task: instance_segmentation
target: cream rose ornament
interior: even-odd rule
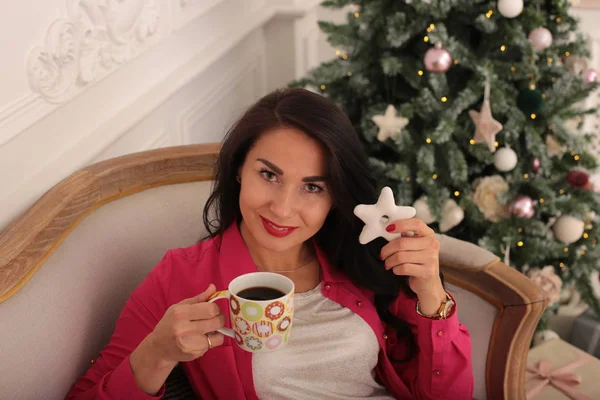
[[[549,298],[549,305],[559,302],[561,297],[562,281],[560,277],[556,275],[554,267],[549,265],[539,269],[537,268],[531,269],[528,273],[529,278],[540,287],[542,288]]]
[[[474,202],[483,214],[486,220],[493,222],[497,222],[509,216],[509,209],[508,205],[501,203],[498,199],[498,195],[508,192],[509,188],[508,183],[499,175],[494,175],[476,180],[474,184],[475,191],[472,197]]]

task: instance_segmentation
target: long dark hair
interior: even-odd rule
[[[262,133],[282,127],[296,128],[319,142],[326,152],[326,176],[328,189],[332,196],[333,207],[315,238],[317,244],[326,254],[330,263],[348,276],[354,284],[375,292],[375,305],[381,319],[396,330],[398,336],[410,339],[409,351],[414,349],[414,338],[407,323],[389,312],[389,307],[401,290],[413,298],[414,294],[409,288],[406,277],[399,277],[385,270],[379,256],[382,245],[387,242],[380,240],[374,241],[367,245],[361,245],[357,240],[364,224],[352,213],[357,204],[375,204],[379,194],[369,163],[358,136],[347,116],[330,99],[303,89],[276,90],[262,98],[247,110],[226,135],[215,166],[215,180],[212,192],[204,208],[204,224],[211,238],[221,234],[232,224],[241,219],[239,204],[240,186],[236,179],[239,168],[243,165],[246,155]]]

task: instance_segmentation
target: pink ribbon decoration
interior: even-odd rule
[[[527,371],[534,374],[529,380],[537,380],[537,384],[527,391],[526,396],[528,400],[532,399],[542,391],[545,386],[551,385],[562,392],[573,400],[592,400],[592,398],[577,390],[576,386],[581,384],[581,378],[570,371],[577,369],[587,363],[592,357],[584,353],[580,358],[556,370],[552,370],[550,361],[546,360],[540,360],[536,367],[527,367]]]

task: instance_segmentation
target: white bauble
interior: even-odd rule
[[[452,199],[447,199],[444,203],[442,210],[442,216],[440,220],[439,227],[440,232],[444,233],[448,231],[462,222],[464,218],[464,210]]]
[[[503,147],[495,152],[494,157],[494,165],[499,171],[506,172],[513,170],[517,166],[518,158],[516,152],[509,147]]]
[[[584,222],[574,217],[567,215],[563,215],[557,219],[553,226],[553,231],[557,239],[562,242],[566,244],[570,244],[575,242],[579,240],[582,236],[584,232]]]
[[[503,17],[510,18],[514,18],[521,14],[523,10],[524,4],[524,0],[498,0],[498,10]]]
[[[435,218],[432,214],[428,204],[425,196],[422,196],[413,203],[413,206],[416,210],[416,218],[423,220],[426,224],[430,224],[435,222]]]

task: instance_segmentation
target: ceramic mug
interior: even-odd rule
[[[289,339],[292,325],[294,284],[292,280],[280,274],[265,272],[256,272],[239,276],[230,282],[228,290],[218,291],[207,300],[213,302],[220,299],[228,299],[231,324],[233,328],[224,328],[217,330],[221,333],[234,339],[241,349],[251,352],[266,352],[278,350],[286,345]]]

